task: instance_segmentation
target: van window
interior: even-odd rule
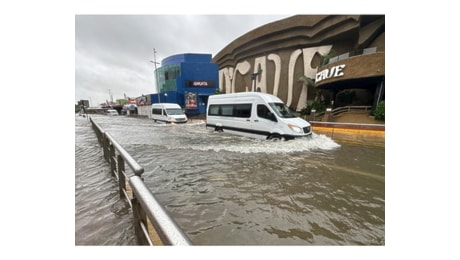
[[[251,116],[251,104],[237,104],[239,105],[235,105],[234,114],[235,117],[239,117],[248,118]]]
[[[263,118],[277,122],[275,121],[277,121],[275,116],[274,115],[268,108],[268,107],[263,104],[259,104],[258,106],[257,104],[257,116],[261,118]]]
[[[161,115],[161,109],[159,108],[153,108],[152,110],[152,114]]]
[[[182,115],[184,114],[182,110],[183,109],[173,108],[167,108],[166,111],[168,115]]]
[[[226,116],[233,116],[233,105],[222,105],[221,108],[221,114],[219,115]]]
[[[279,117],[284,118],[295,118],[296,116],[285,104],[281,103],[269,103],[269,104],[271,107]]]
[[[211,105],[209,108],[208,115],[213,115],[217,116],[220,115],[219,109],[220,111],[220,106],[216,105]]]
[[[251,111],[252,105],[250,104],[226,104],[222,105],[210,105],[208,113],[208,115],[215,116],[225,116],[234,117],[249,118],[251,115]]]

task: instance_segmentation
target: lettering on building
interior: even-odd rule
[[[303,86],[297,104],[292,104],[293,100],[294,86],[295,82],[298,82],[298,78],[295,78],[295,68],[297,59],[302,58],[303,60],[303,75],[312,78],[316,77],[317,67],[313,69],[310,65],[315,54],[317,53],[320,55],[324,56],[328,54],[332,48],[332,45],[327,45],[321,46],[293,50],[289,56],[289,60],[286,62],[281,62],[281,58],[278,54],[273,53],[255,58],[253,64],[246,60],[238,63],[235,67],[227,67],[219,70],[219,88],[226,93],[235,93],[235,84],[234,80],[238,74],[244,76],[259,72],[258,71],[259,66],[262,71],[262,75],[260,75],[260,80],[255,82],[255,89],[259,89],[263,92],[267,93],[268,86],[272,86],[273,91],[273,95],[278,96],[280,88],[287,88],[287,92],[288,94],[286,104],[288,106],[294,105],[299,110],[306,106],[306,99],[308,95],[308,90],[305,84]],[[287,66],[288,76],[287,82],[280,82],[280,74],[283,66]],[[267,77],[267,71],[266,67],[269,62],[273,64],[275,69],[270,78]],[[335,75],[342,74],[343,67],[333,71]],[[226,89],[222,89],[224,85]]]
[[[345,66],[347,65],[343,64],[341,65],[335,66],[328,69],[323,70],[317,73],[316,74],[315,83],[317,83],[323,80],[330,78],[336,77],[340,77],[344,75],[343,71],[342,71]]]
[[[189,87],[215,87],[215,83],[214,80],[186,80],[185,83],[186,86]]]

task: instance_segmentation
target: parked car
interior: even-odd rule
[[[107,115],[110,116],[118,116],[119,115],[117,111],[118,110],[110,109],[108,110],[107,111]]]

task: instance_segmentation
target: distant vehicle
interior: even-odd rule
[[[159,121],[169,123],[186,123],[188,120],[187,116],[184,113],[179,105],[174,103],[159,103],[155,104],[152,104],[152,118],[155,122]]]
[[[139,113],[137,112],[138,110],[137,105],[133,104],[125,104],[122,108],[122,110],[120,112],[121,115],[131,115]]]
[[[239,93],[210,95],[208,100],[206,120],[206,127],[211,127],[218,131],[228,132],[255,137],[261,137],[265,139],[287,140],[300,137],[312,136],[311,125],[306,121],[298,117],[277,97],[266,93],[254,92],[243,92]]]
[[[108,109],[107,111],[107,115],[110,116],[118,116],[119,115],[117,111],[117,110],[112,109]]]

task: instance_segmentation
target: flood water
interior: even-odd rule
[[[195,245],[385,245],[385,148],[362,145],[339,143],[326,136],[313,133],[312,138],[284,141],[266,141],[211,131],[199,120],[180,125],[159,124],[147,119],[93,115],[93,119],[125,148],[145,170],[143,176],[145,183]],[[136,245],[132,225],[132,214],[128,204],[119,199],[117,183],[110,176],[108,164],[102,159],[102,150],[87,118],[76,115],[75,127],[76,176],[75,189],[75,237],[76,245]]]

